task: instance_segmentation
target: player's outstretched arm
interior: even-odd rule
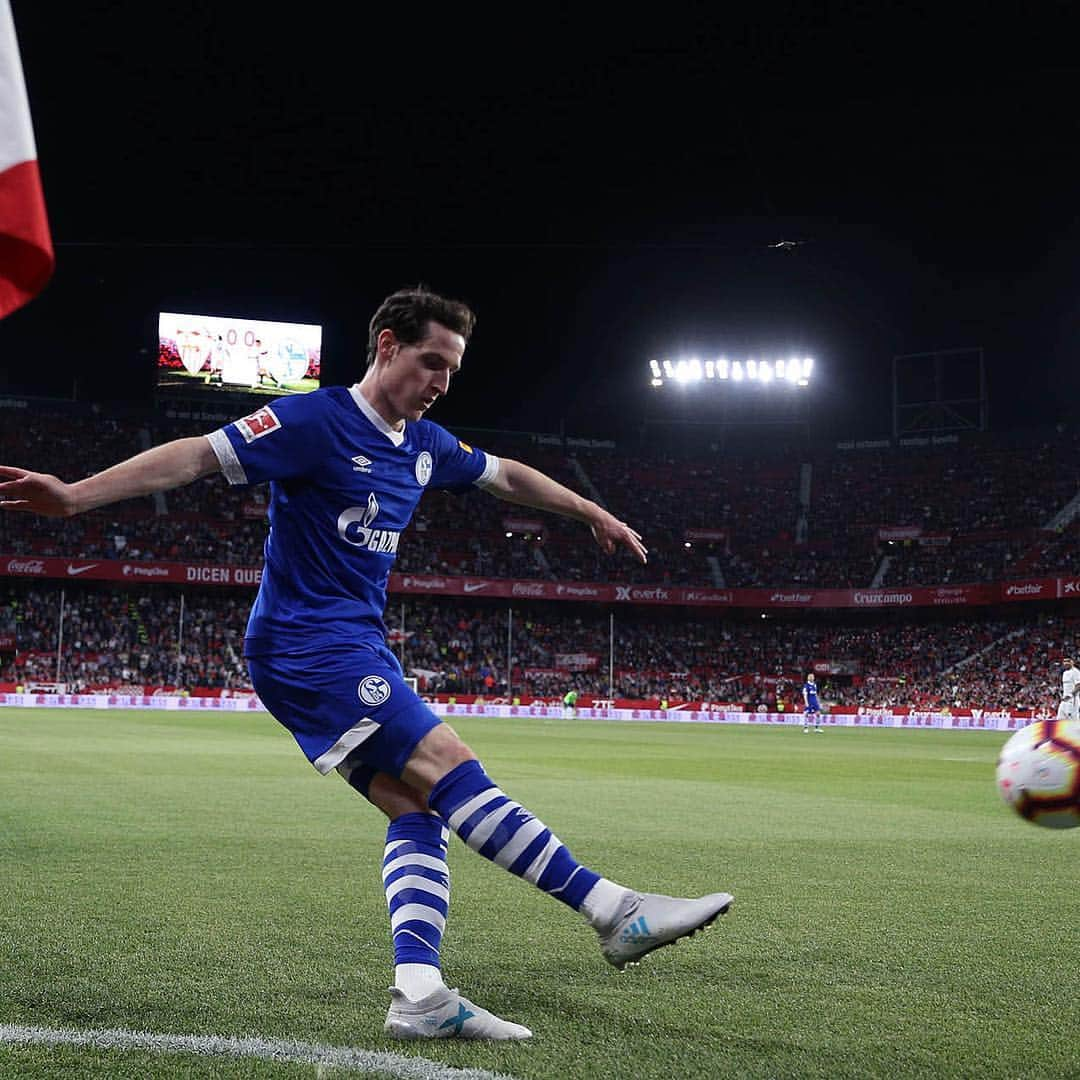
[[[500,458],[498,475],[484,488],[505,501],[555,513],[580,521],[589,526],[598,545],[607,553],[612,553],[619,547],[625,547],[642,563],[647,563],[647,551],[638,533],[598,504],[579,495],[534,468],[512,459]]]
[[[65,483],[55,476],[7,466],[0,466],[0,509],[35,513],[52,517],[68,517],[118,501],[179,487],[220,470],[220,466],[207,438],[200,436],[175,440],[150,449],[88,478],[72,483]]]

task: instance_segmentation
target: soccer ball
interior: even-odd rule
[[[1051,828],[1069,828],[1080,826],[1080,722],[1068,720],[1042,720],[1031,723],[1013,734],[1003,747],[998,759],[996,774],[998,790],[1004,800],[1021,816],[1034,823]]]

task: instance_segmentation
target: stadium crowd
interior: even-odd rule
[[[537,516],[475,491],[459,497],[428,492],[399,548],[398,568],[402,572],[646,584],[751,587],[795,585],[835,588],[973,583],[1073,570],[1080,566],[1074,525],[1048,527],[1080,490],[1080,433],[1062,428],[1049,431],[995,435],[968,433],[955,445],[863,451],[833,449],[752,457],[705,453],[682,457],[662,453],[554,445],[552,438],[477,431],[467,435],[488,450],[530,462],[566,484],[604,502],[613,512],[641,528],[650,549],[650,562],[641,567],[626,554],[607,556],[582,540],[580,526],[562,519]],[[231,488],[215,476],[153,499],[138,499],[61,523],[8,514],[0,517],[0,553],[259,565],[265,536],[266,487]],[[7,424],[0,436],[0,455],[67,478],[90,473],[153,444],[214,429],[221,419],[56,415],[35,411],[34,425]],[[889,540],[886,528],[922,533]]]
[[[751,456],[710,450],[633,449],[508,432],[460,433],[491,452],[529,462],[641,528],[651,553],[647,566],[604,554],[583,538],[581,526],[472,492],[460,496],[428,491],[400,544],[397,570],[415,574],[722,587],[809,586],[828,588],[957,584],[1080,572],[1080,523],[1069,516],[1080,489],[1080,431],[1061,426],[1050,431],[974,434],[916,446],[792,450],[779,445]],[[514,608],[510,689],[519,694],[561,695],[571,680],[582,692],[638,698],[733,700],[755,707],[775,705],[818,663],[827,704],[1007,707],[1044,703],[1054,682],[1047,665],[1072,639],[1060,611],[845,620],[840,614],[762,619],[620,606],[611,638],[608,609],[538,603]],[[239,649],[251,594],[147,587],[124,589],[68,581],[60,643],[60,586],[10,580],[0,591],[0,635],[18,640],[18,656],[3,658],[0,681],[62,681],[74,686],[116,683],[244,688],[248,681]],[[54,556],[258,566],[266,534],[266,487],[233,488],[216,476],[152,498],[136,499],[63,522],[10,513],[0,515],[0,553],[13,556]],[[507,606],[392,596],[386,619],[404,660],[431,687],[467,693],[506,693]],[[42,408],[34,410],[34,422],[0,426],[0,458],[75,480],[160,442],[213,430],[227,418]]]
[[[1033,708],[1051,702],[1057,682],[1054,660],[1072,648],[1080,620],[1057,611],[937,615],[931,619],[888,613],[845,618],[785,613],[783,617],[686,617],[684,611],[625,606],[612,613],[597,606],[536,602],[511,606],[499,601],[476,602],[391,596],[386,615],[390,645],[429,692],[562,696],[568,687],[603,697],[739,702],[750,708],[798,707],[798,687],[808,671],[817,669],[827,706]],[[0,636],[14,637],[19,653],[0,662],[0,682],[62,682],[74,688],[106,684],[125,684],[244,689],[250,685],[242,657],[242,637],[252,596],[250,591],[191,589],[144,585],[127,589],[89,583],[53,585],[12,582],[0,589]],[[508,689],[506,674],[509,643],[512,675]]]

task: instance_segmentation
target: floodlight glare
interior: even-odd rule
[[[810,356],[790,355],[786,358],[755,355],[732,359],[723,354],[703,361],[697,354],[660,360],[649,360],[650,386],[661,387],[667,382],[675,382],[685,387],[704,381],[734,381],[768,385],[781,380],[790,386],[809,386],[816,361]]]

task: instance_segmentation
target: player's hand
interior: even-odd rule
[[[14,467],[0,466],[0,510],[10,510],[35,513],[51,517],[68,517],[75,513],[77,508],[71,485],[65,483],[53,475],[36,473]]]
[[[621,521],[602,508],[597,507],[597,514],[589,524],[595,540],[602,550],[609,554],[613,554],[618,547],[626,547],[642,565],[647,563],[647,550],[643,544],[641,536],[627,524]]]

